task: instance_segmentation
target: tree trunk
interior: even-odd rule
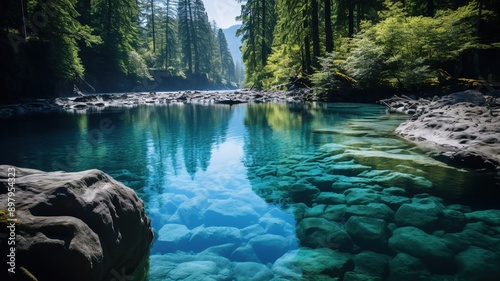
[[[151,14],[152,26],[152,30],[153,48],[153,53],[156,53],[156,46],[155,29],[155,23],[154,6],[154,0],[151,0]]]
[[[199,73],[199,55],[198,44],[197,40],[198,40],[196,31],[194,25],[194,21],[191,3],[191,1],[188,1],[189,19],[189,21],[191,29],[191,38],[194,54],[194,73]]]
[[[428,0],[427,3],[427,15],[430,17],[434,17],[435,10],[434,1],[435,0]]]
[[[310,47],[309,32],[309,27],[306,8],[303,11],[303,18],[304,36],[304,52],[303,65],[302,67],[306,74],[312,74],[311,63]],[[305,5],[307,8],[307,0],[305,1]]]
[[[312,0],[312,30],[313,52],[313,57],[314,55],[313,62],[314,66],[318,66],[318,58],[320,55],[320,49],[319,28],[319,24],[318,5],[317,0]]]
[[[193,63],[191,45],[191,35],[190,24],[192,24],[190,21],[190,6],[189,1],[191,0],[184,0],[185,5],[185,9],[186,29],[186,41],[187,49],[184,51],[187,53],[188,59],[188,70],[191,75],[193,72]]]
[[[267,60],[266,53],[266,47],[265,43],[266,29],[265,30],[266,24],[266,0],[261,0],[262,9],[261,10],[262,14],[261,19],[261,45],[261,67],[263,68],[266,64],[266,58]]]
[[[348,11],[349,9],[348,16],[348,33],[349,37],[353,37],[354,33],[354,0],[348,0]]]
[[[332,52],[334,47],[333,34],[332,24],[331,17],[332,16],[331,11],[331,0],[324,0],[325,12],[325,26],[326,40],[325,44],[326,48],[326,52],[330,53]]]
[[[165,37],[165,70],[168,70],[169,64],[169,59],[170,61],[169,54],[169,41],[168,43],[169,37],[169,27],[170,21],[169,17],[170,13],[170,0],[167,0],[166,3],[166,17],[165,22],[166,20]]]

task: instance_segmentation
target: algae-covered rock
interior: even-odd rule
[[[346,208],[346,215],[352,215],[368,217],[381,219],[387,221],[392,221],[394,217],[394,212],[387,205],[380,203],[370,203],[366,205],[351,205]]]
[[[378,251],[384,251],[387,247],[387,243],[389,235],[389,231],[385,220],[367,217],[353,216],[348,219],[345,225],[347,232],[355,243],[365,249],[373,250]]]
[[[365,273],[370,276],[378,277],[382,279],[386,279],[389,269],[389,262],[391,258],[389,256],[382,254],[370,251],[364,251],[354,256],[353,260],[355,264],[354,272]]]
[[[297,237],[299,238],[301,245],[310,247],[311,248],[328,248],[335,249],[339,248],[343,250],[350,249],[352,246],[352,241],[344,229],[337,223],[331,222],[323,218],[304,218],[297,226]]]
[[[403,253],[398,253],[394,258],[390,260],[389,265],[389,275],[387,279],[389,281],[399,281],[403,280],[422,281],[426,281],[430,280],[431,274],[424,264],[417,258],[407,254]]]
[[[16,268],[23,268],[39,280],[77,280],[111,280],[115,275],[126,272],[128,280],[142,280],[145,273],[150,244],[153,238],[150,220],[145,213],[143,201],[129,188],[116,181],[106,174],[98,170],[91,170],[71,173],[61,172],[44,172],[37,170],[5,166],[0,166],[0,202],[7,202],[8,172],[15,173],[16,217],[20,223],[16,227]]]
[[[467,250],[460,253],[455,257],[459,266],[459,271],[457,275],[459,280],[476,281],[491,281],[500,280],[500,257],[498,254],[488,250],[477,247],[471,246]]]
[[[406,203],[402,205],[397,211],[395,215],[395,220],[398,225],[403,226],[413,226],[418,227],[422,229],[429,230],[434,230],[440,228],[439,221],[441,214],[445,207],[439,202],[431,198],[414,198],[413,203]]]
[[[279,274],[283,279],[278,280],[336,280],[335,278],[341,279],[345,272],[352,270],[353,266],[352,258],[350,254],[344,253],[338,251],[325,248],[316,249],[300,248],[301,249],[289,252],[276,261],[272,268],[274,272]]]
[[[345,197],[348,205],[352,205],[367,204],[372,203],[379,202],[380,198],[380,194],[379,194],[375,191],[371,189],[361,188],[350,188],[344,192]]]
[[[437,273],[444,273],[453,272],[455,269],[454,253],[448,247],[443,239],[430,235],[415,227],[410,226],[399,228],[394,231],[393,235],[389,240],[389,248],[395,252],[400,253],[404,253],[420,259],[432,270]]]

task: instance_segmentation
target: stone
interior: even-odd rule
[[[335,177],[331,175],[322,175],[320,176],[316,176],[307,178],[306,180],[313,185],[317,187],[320,191],[324,192],[326,191],[327,192],[331,190],[332,185],[335,181]]]
[[[184,224],[191,229],[198,226],[202,224],[204,219],[203,215],[206,209],[209,205],[207,198],[203,196],[196,196],[185,201],[181,203],[175,213],[169,218],[168,223]]]
[[[301,244],[301,245],[313,248],[325,248],[347,250],[352,247],[352,242],[350,238],[343,228],[339,224],[328,221],[323,218],[304,218],[297,226],[297,236]]]
[[[380,198],[380,201],[390,207],[393,211],[397,211],[400,207],[403,204],[407,203],[411,203],[411,202],[410,198],[404,196],[392,195],[382,194]]]
[[[366,205],[351,205],[346,208],[346,215],[351,216],[351,215],[368,217],[381,219],[389,222],[393,220],[394,216],[394,212],[387,205],[380,203],[370,203]]]
[[[403,280],[422,281],[426,281],[430,280],[431,274],[422,262],[417,258],[407,254],[403,253],[398,253],[394,258],[389,261],[389,275],[387,279],[389,281],[399,281]]]
[[[500,280],[500,257],[498,254],[488,250],[473,246],[470,246],[467,250],[460,253],[456,256],[456,258],[459,269],[457,276],[459,280],[481,281],[485,281],[492,280],[490,281]]]
[[[340,204],[345,204],[346,202],[345,195],[332,192],[321,192],[313,201],[314,203],[331,205]]]
[[[500,210],[492,209],[490,210],[484,210],[466,213],[465,216],[468,222],[472,222],[481,221],[489,224],[492,225],[500,226]]]
[[[464,214],[462,212],[449,209],[445,209],[438,215],[440,215],[439,222],[442,229],[448,232],[458,232],[462,230],[465,225],[466,222]]]
[[[293,202],[297,203],[301,202],[307,204],[305,205],[310,205],[312,201],[315,197],[319,195],[320,191],[318,188],[306,181],[300,181],[290,186],[289,192],[290,198],[291,198]]]
[[[486,101],[482,93],[474,91],[452,93],[426,105],[422,105],[419,113],[409,120],[399,125],[395,132],[402,137],[419,145],[427,147],[434,147],[443,152],[437,154],[435,158],[456,166],[478,169],[486,169],[495,170],[500,162],[500,142],[497,136],[500,131],[500,116],[490,114],[490,109],[486,105]]]
[[[225,280],[229,281],[232,280],[230,270],[227,268],[221,269],[216,262],[208,260],[204,261],[193,261],[185,262],[180,264],[168,273],[169,280],[191,280],[195,281],[210,280]]]
[[[350,271],[346,272],[342,280],[345,281],[382,281],[382,279],[378,277],[371,276],[367,274],[353,271]]]
[[[373,190],[369,189],[357,188],[352,188],[345,191],[344,194],[348,205],[354,205],[367,204],[372,203],[379,202],[380,196],[378,193]]]
[[[24,275],[28,274],[39,280],[112,280],[114,270],[127,272],[129,277],[138,280],[145,277],[150,244],[154,238],[149,219],[146,215],[143,202],[132,189],[125,186],[99,170],[90,170],[79,172],[45,172],[37,170],[0,165],[0,202],[7,202],[7,191],[9,187],[8,173],[15,171],[15,180],[16,214],[21,223],[16,224],[16,269],[23,268]],[[0,224],[4,230],[6,222],[2,219]]]
[[[260,263],[250,262],[234,262],[233,265],[233,274],[235,277],[234,281],[265,281],[273,279],[274,273],[265,265]]]
[[[289,240],[282,236],[271,234],[266,234],[257,236],[251,239],[248,243],[253,249],[256,255],[262,263],[274,263],[274,261],[280,257],[289,250],[290,246]]]
[[[215,200],[206,210],[204,214],[204,221],[206,226],[230,226],[234,227],[241,228],[254,224],[258,221],[259,216],[250,204],[244,202],[240,200],[228,199],[226,200]]]
[[[157,240],[154,244],[152,250],[153,253],[159,252],[163,253],[168,252],[175,252],[176,250],[183,249],[185,245],[189,240],[191,236],[191,232],[185,225],[177,224],[166,224],[158,231],[158,235]]]
[[[406,203],[402,205],[397,211],[395,215],[395,219],[396,223],[400,226],[413,226],[430,231],[438,229],[440,228],[439,220],[442,215],[441,214],[445,207],[439,202],[431,198],[416,198],[410,203]]]
[[[456,265],[454,259],[454,253],[448,247],[443,239],[430,235],[418,228],[411,226],[407,227],[402,227],[395,230],[389,240],[389,248],[393,251],[399,253],[404,253],[420,259],[429,267],[433,273],[438,273],[442,274],[456,271]]]
[[[391,258],[389,256],[382,254],[370,251],[364,251],[354,256],[353,260],[355,265],[354,271],[356,272],[365,273],[370,276],[378,277],[384,280],[387,276],[389,271],[389,262]]]
[[[389,230],[388,230],[386,221],[380,219],[367,217],[353,216],[346,222],[345,227],[347,232],[353,241],[355,243],[362,248],[377,251],[383,251],[387,249],[387,243],[389,235]]]
[[[212,246],[213,246],[231,243],[230,244],[240,245],[242,239],[240,230],[234,227],[214,226],[206,227],[200,226],[192,230],[192,235],[189,242],[190,247],[195,251],[200,251]]]
[[[334,250],[326,248],[315,249],[301,248],[297,250],[289,252],[277,260],[273,265],[272,270],[283,278],[278,280],[332,280],[332,278],[340,278],[348,271],[353,270],[353,263],[350,254],[344,253]]]
[[[234,250],[231,254],[229,258],[231,261],[244,262],[256,262],[260,263],[261,262],[257,256],[253,248],[249,245],[245,245]]]

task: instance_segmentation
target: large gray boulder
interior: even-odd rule
[[[130,280],[142,280],[147,269],[146,265],[149,254],[149,247],[153,237],[150,220],[145,213],[143,201],[130,189],[99,170],[91,170],[71,173],[61,172],[48,172],[2,165],[0,169],[0,202],[7,202],[8,198],[9,179],[14,176],[7,174],[15,169],[15,196],[9,195],[15,199],[16,237],[15,250],[17,277],[21,277],[21,271],[27,275],[31,274],[39,280],[82,280],[111,280],[118,277]],[[5,220],[0,220],[1,230],[5,230]]]

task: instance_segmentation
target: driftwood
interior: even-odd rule
[[[421,108],[428,105],[436,99],[430,100],[421,98],[417,100],[411,98],[405,95],[397,96],[396,95],[390,98],[381,100],[378,102],[386,106],[389,113],[394,113],[415,114]]]

